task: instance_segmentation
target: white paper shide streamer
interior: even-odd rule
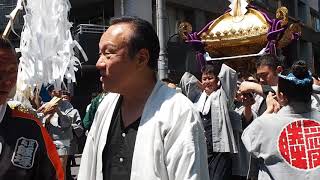
[[[28,98],[32,93],[35,88],[39,88],[44,84],[53,84],[57,87],[60,88],[64,78],[68,80],[68,82],[76,82],[75,76],[76,66],[80,66],[80,61],[75,56],[73,48],[77,45],[72,38],[70,30],[72,25],[68,20],[68,12],[71,7],[68,0],[28,0],[24,7],[26,13],[24,17],[25,24],[21,36],[20,48],[21,54],[18,76],[17,89],[17,94],[18,100],[22,101],[23,96]]]
[[[230,14],[234,17],[238,16],[242,16],[246,14],[247,10],[246,8],[248,5],[247,0],[229,0],[231,3],[229,7],[231,8]]]

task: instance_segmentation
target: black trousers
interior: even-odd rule
[[[216,152],[208,154],[208,164],[210,180],[233,180],[232,175],[232,157],[230,153],[219,152]]]

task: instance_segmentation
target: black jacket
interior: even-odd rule
[[[39,120],[36,119],[33,115],[24,113],[15,109],[13,110],[8,106],[5,114],[0,126],[0,180],[57,180],[55,179],[63,180],[64,175],[58,154],[57,154],[55,146],[47,132],[42,126]]]

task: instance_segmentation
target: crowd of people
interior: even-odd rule
[[[157,78],[156,72],[160,48],[158,38],[151,24],[144,20],[134,17],[119,17],[111,20],[109,28],[103,34],[99,43],[100,56],[96,64],[104,92],[100,94],[92,100],[83,119],[70,102],[70,93],[66,90],[58,90],[53,86],[46,87],[53,100],[46,103],[32,102],[34,110],[25,112],[18,108],[7,105],[16,83],[18,62],[14,51],[9,41],[0,39],[0,118],[0,179],[70,179],[70,163],[75,153],[80,153],[77,147],[78,139],[86,134],[86,142],[82,154],[79,172],[77,180],[149,180],[153,179],[170,180],[176,179],[211,180],[269,180],[273,179],[280,180],[288,178],[299,180],[309,179],[315,180],[320,178],[320,76],[312,75],[305,61],[296,61],[291,67],[286,69],[276,56],[269,54],[256,58],[256,73],[238,78],[239,73],[221,61],[208,61],[202,69],[201,79],[187,72],[182,77],[179,84],[175,84],[167,78],[162,81]]]

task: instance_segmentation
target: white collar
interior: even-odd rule
[[[314,93],[319,94],[320,94],[320,86],[315,84],[313,84],[313,89]]]
[[[6,111],[7,103],[3,103],[5,104],[1,104],[0,107],[0,124],[2,121]]]
[[[307,113],[312,111],[311,106],[311,102],[307,103],[299,102],[292,102],[287,105],[281,108],[278,112],[278,114],[302,114]]]

